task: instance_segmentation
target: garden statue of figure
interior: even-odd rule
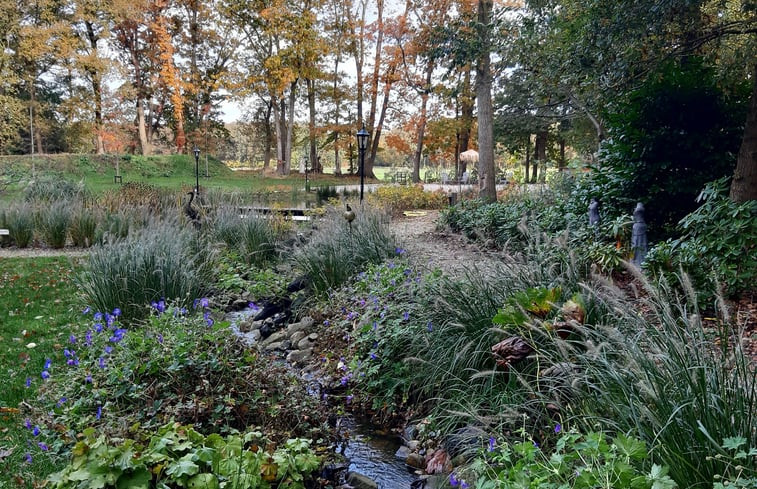
[[[599,222],[600,218],[598,209],[599,205],[598,201],[594,198],[592,198],[588,210],[589,218],[589,222],[590,226],[595,227],[595,228],[599,226]]]
[[[633,222],[631,242],[631,246],[633,253],[632,263],[639,267],[642,263],[648,250],[647,231],[647,226],[644,220],[644,205],[640,202],[637,204],[633,214]]]

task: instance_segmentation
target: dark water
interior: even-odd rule
[[[370,425],[348,416],[343,418],[340,423],[340,432],[344,435],[348,435],[348,442],[337,450],[350,460],[349,470],[359,473],[375,481],[380,489],[410,489],[410,484],[418,478],[405,463],[394,456],[401,444],[399,438],[395,436],[387,436],[376,434]]]

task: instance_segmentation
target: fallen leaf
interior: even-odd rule
[[[12,454],[13,453],[13,449],[6,449],[0,448],[0,460],[6,458]]]

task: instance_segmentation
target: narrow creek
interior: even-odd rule
[[[370,479],[376,483],[379,489],[410,489],[412,483],[418,479],[413,470],[403,461],[394,456],[401,445],[401,439],[397,436],[390,436],[379,433],[379,429],[367,422],[347,414],[342,416],[337,424],[340,437],[343,441],[334,450],[349,461],[348,471],[357,473]],[[240,331],[237,326],[238,322],[248,317],[251,313],[247,310],[236,312],[228,313],[226,317],[230,322],[232,332],[249,346],[255,345],[255,339]],[[310,375],[306,375],[305,379],[311,394],[318,395],[321,389],[314,386],[318,381]]]

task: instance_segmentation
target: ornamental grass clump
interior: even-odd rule
[[[262,265],[272,260],[276,257],[277,248],[276,243],[280,240],[280,236],[283,231],[283,227],[279,221],[272,216],[268,216],[253,212],[241,215],[237,207],[227,206],[219,209],[216,213],[212,222],[214,238],[226,245],[228,249],[236,251],[247,264]]]
[[[96,241],[98,224],[101,218],[101,214],[97,209],[79,204],[72,209],[69,233],[74,246],[87,248],[93,245]]]
[[[319,222],[308,243],[294,251],[292,260],[301,271],[309,277],[313,290],[320,295],[344,283],[371,263],[378,263],[391,256],[396,256],[397,252],[396,238],[388,229],[386,217],[378,211],[365,207],[361,209],[355,209],[355,219],[350,223],[344,218],[342,209],[330,209]]]
[[[180,227],[174,221],[155,221],[144,228],[134,232],[124,239],[108,241],[95,247],[89,257],[86,269],[79,279],[80,287],[88,303],[98,310],[109,310],[115,307],[121,307],[124,317],[130,319],[144,317],[148,311],[145,305],[163,299],[188,306],[194,298],[205,295],[212,281],[215,255],[207,243],[202,242],[193,230]]]
[[[705,313],[697,308],[697,296],[684,276],[680,287],[688,293],[682,296],[664,282],[652,284],[637,276],[644,289],[643,298],[631,298],[606,283],[584,287],[582,294],[599,304],[603,313],[596,320],[577,327],[574,334],[565,341],[554,339],[552,343],[536,349],[543,365],[563,365],[570,396],[561,398],[555,396],[556,392],[533,390],[545,404],[551,404],[575,426],[590,429],[597,426],[612,433],[635,433],[650,445],[653,460],[670,466],[670,476],[682,487],[708,487],[726,471],[726,463],[713,455],[719,451],[719,440],[729,437],[742,437],[748,450],[757,447],[757,371],[741,344],[742,324],[732,317],[722,300],[718,304],[717,313]],[[753,472],[757,465],[755,457],[747,457],[742,465]]]
[[[66,244],[68,237],[68,233],[72,215],[70,202],[64,201],[57,201],[48,206],[43,206],[38,209],[37,220],[37,225],[42,239],[49,247],[57,249],[63,248]]]
[[[31,243],[34,237],[35,228],[34,209],[30,204],[24,203],[12,205],[6,212],[6,222],[11,238],[18,248],[27,248]]]

